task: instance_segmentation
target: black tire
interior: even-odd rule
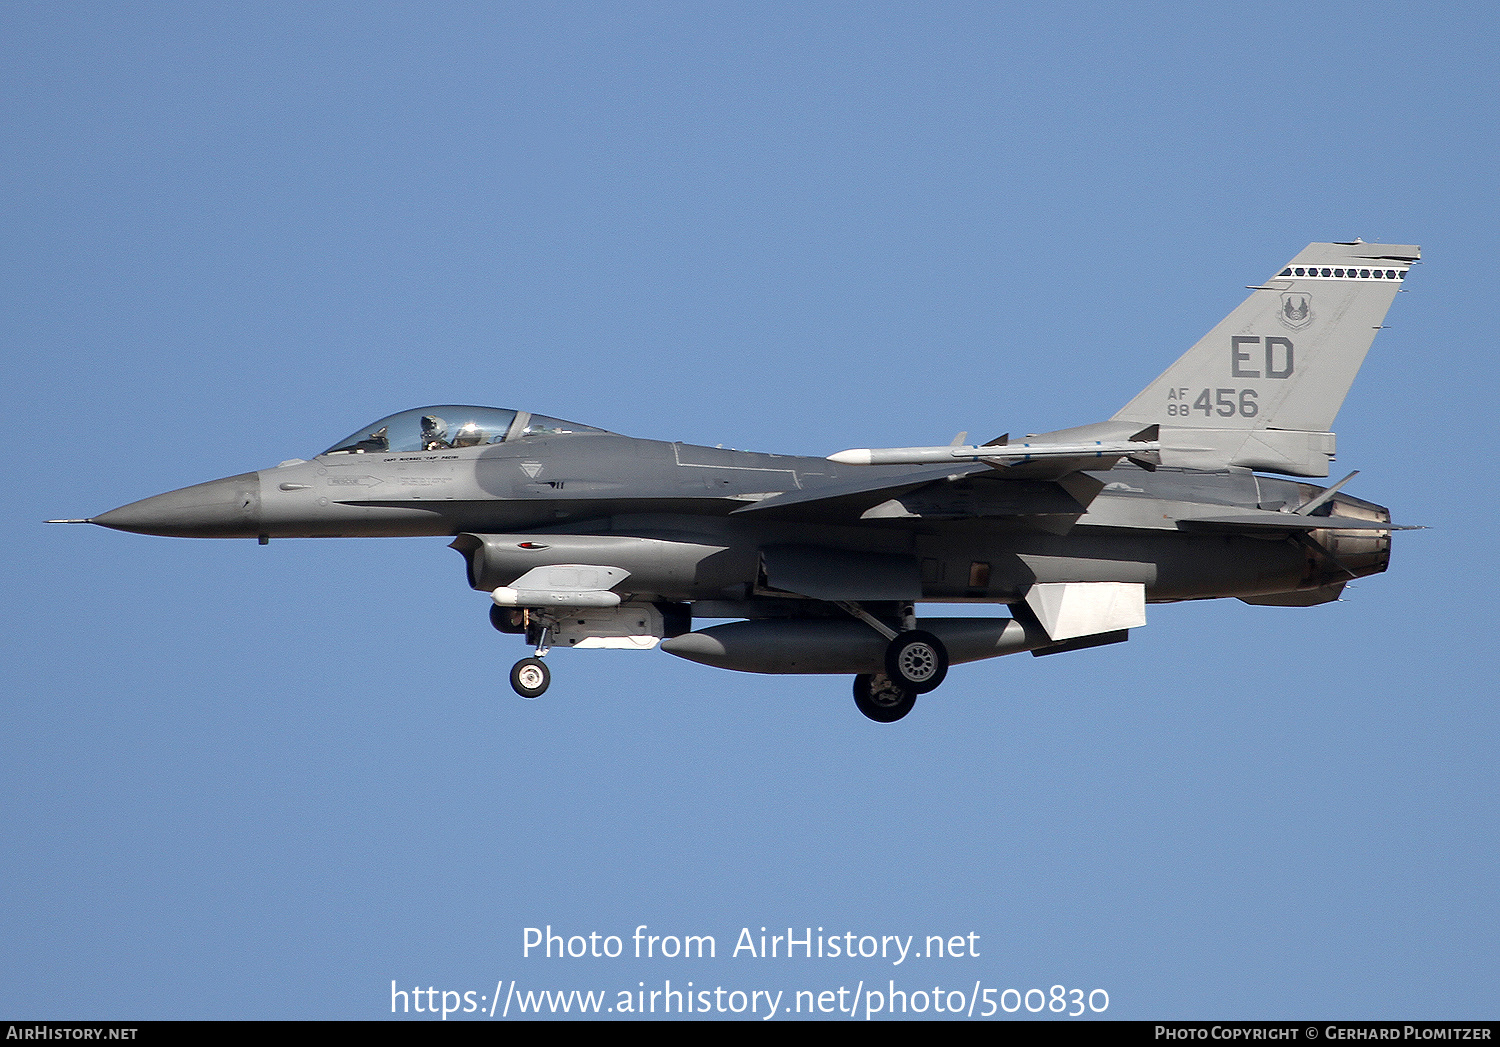
[[[526,699],[534,699],[541,696],[547,690],[550,683],[550,671],[541,659],[534,657],[528,657],[517,662],[513,667],[510,674],[510,684],[517,694]]]
[[[927,693],[937,688],[944,680],[949,664],[946,648],[938,638],[927,632],[912,630],[900,634],[888,645],[885,657],[886,673],[892,681],[919,694]]]
[[[882,723],[890,723],[899,720],[908,714],[914,706],[917,695],[914,691],[896,685],[885,674],[866,674],[855,677],[853,688],[855,702],[861,713],[870,719]]]

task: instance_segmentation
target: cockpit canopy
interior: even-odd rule
[[[413,409],[380,419],[329,448],[322,454],[407,453],[479,446],[532,437],[577,434],[604,434],[605,430],[544,416],[511,410],[472,406],[444,405]]]

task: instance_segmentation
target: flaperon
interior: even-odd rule
[[[1326,477],[1335,452],[1332,422],[1419,248],[1358,242],[1310,244],[1110,420],[1052,433],[942,446],[843,450],[824,459],[755,453],[633,438],[521,410],[446,405],[412,409],[374,422],[316,456],[151,497],[83,521],[125,531],[186,537],[270,538],[444,535],[466,560],[470,585],[491,597],[491,621],[535,648],[510,674],[516,692],[536,698],[551,680],[544,658],[551,646],[661,649],[704,664],[754,673],[851,673],[858,707],[875,721],[895,721],[944,680],[950,665],[1022,651],[1049,654],[1119,642],[1145,621],[1147,603],[1226,597],[1263,605],[1307,607],[1336,599],[1347,580],[1385,570],[1394,526],[1386,509],[1330,488],[1258,474]],[[1008,604],[1010,617],[917,618],[914,607],[920,602]],[[694,618],[738,620],[693,631]]]

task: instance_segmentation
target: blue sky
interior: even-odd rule
[[[9,757],[0,765],[0,1017],[382,1017],[392,982],[460,991],[680,987],[819,991],[894,980],[898,989],[1105,989],[1113,1017],[1494,1017],[1497,966],[1496,571],[1492,554],[1495,300],[1485,238],[1496,234],[1497,18],[1491,4],[1142,4],[7,4],[0,42],[4,403],[16,451],[4,464],[4,729]],[[1053,429],[1107,418],[1308,241],[1357,238],[1424,246],[1336,426],[1348,490],[1432,530],[1398,535],[1390,573],[1349,586],[1344,602],[1300,611],[1224,602],[1156,607],[1129,644],[1041,660],[1020,656],[960,667],[899,726],[859,717],[844,677],[762,677],[718,672],[655,653],[559,652],[547,696],[522,703],[504,680],[522,646],[494,632],[442,539],[199,542],[39,524],[317,452],[375,417],[451,401],[527,409],[644,437],[804,454]],[[979,956],[911,961],[756,960],[728,955],[743,927],[879,936],[978,935]],[[714,934],[714,961],[523,957],[524,928],[628,936],[643,923],[655,934]]]

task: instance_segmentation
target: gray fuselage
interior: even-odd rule
[[[122,530],[178,536],[251,538],[500,535],[519,550],[528,535],[556,536],[512,560],[491,556],[482,571],[471,562],[471,584],[487,590],[540,563],[581,562],[589,536],[646,539],[695,551],[662,570],[635,570],[630,592],[677,601],[743,601],[782,594],[766,570],[763,550],[793,545],[910,564],[926,601],[1010,603],[1036,582],[1139,581],[1151,602],[1220,597],[1245,597],[1312,589],[1385,569],[1389,556],[1389,532],[1311,531],[1342,568],[1284,534],[1203,533],[1185,529],[1193,520],[1249,510],[1287,510],[1313,497],[1321,488],[1244,471],[1208,472],[1163,468],[1152,473],[1132,465],[1072,477],[1072,484],[1003,479],[987,468],[953,482],[906,466],[841,466],[825,459],[757,453],[590,433],[543,436],[484,446],[403,453],[330,453],[149,498],[92,518],[95,523]],[[1326,507],[1340,517],[1390,521],[1383,508],[1339,494]],[[871,574],[851,559],[850,573]]]

